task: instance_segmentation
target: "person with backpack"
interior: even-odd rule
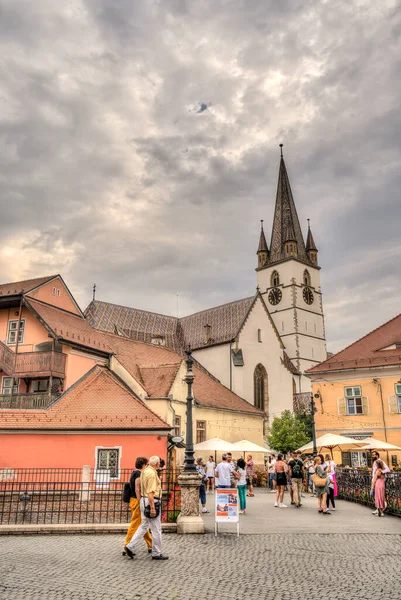
[[[288,464],[290,468],[290,474],[292,482],[292,486],[294,497],[295,506],[298,508],[302,506],[301,500],[301,496],[303,480],[303,462],[301,458],[301,451],[296,451],[294,458],[291,459]]]
[[[129,484],[129,491],[130,495],[129,502],[131,513],[131,521],[126,536],[122,553],[123,557],[127,555],[125,548],[131,540],[141,523],[141,514],[139,501],[141,497],[140,486],[140,477],[142,470],[148,465],[148,459],[144,457],[137,457],[135,464],[135,470],[132,472]],[[148,553],[152,553],[152,537],[150,532],[148,529],[144,535],[144,539],[148,547]]]

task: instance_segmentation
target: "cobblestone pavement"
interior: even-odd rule
[[[5,600],[213,600],[234,600],[238,598],[278,600],[395,600],[401,597],[400,557],[401,553],[401,536],[397,534],[322,534],[292,533],[288,522],[287,532],[279,534],[243,535],[238,539],[231,534],[194,536],[181,536],[170,534],[164,536],[164,550],[170,557],[170,561],[160,562],[152,561],[143,546],[138,549],[138,557],[133,561],[121,555],[121,535],[7,536],[0,538],[0,599]]]

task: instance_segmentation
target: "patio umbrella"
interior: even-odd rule
[[[194,445],[195,451],[220,451],[225,452],[232,451],[233,445],[232,443],[226,441],[219,438],[212,438],[205,441]]]
[[[326,448],[330,450],[331,455],[333,458],[333,449],[337,448],[340,450],[348,450],[354,448],[358,448],[366,443],[365,441],[357,440],[343,436],[335,434],[328,433],[316,439],[316,446],[321,453],[322,448]],[[313,442],[311,441],[298,449],[302,452],[313,451]]]
[[[378,450],[376,451],[383,450],[381,451],[396,450],[401,451],[401,447],[383,441],[372,438],[366,444],[366,440],[361,442],[365,443],[362,447],[357,449],[363,451],[370,450]]]
[[[232,451],[247,452],[251,453],[254,452],[258,452],[267,453],[271,451],[267,448],[258,445],[245,439],[240,441],[239,441],[232,444]]]

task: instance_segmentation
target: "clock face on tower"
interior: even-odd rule
[[[282,297],[282,291],[278,288],[274,288],[269,292],[268,297],[268,299],[271,305],[276,305],[281,301]]]
[[[311,305],[314,301],[314,297],[313,293],[309,287],[304,287],[303,292],[303,298],[305,302],[309,305]]]

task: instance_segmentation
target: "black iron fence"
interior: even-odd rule
[[[6,469],[0,472],[0,525],[11,524],[82,524],[105,523],[128,523],[131,517],[129,505],[121,500],[124,483],[129,481],[132,470],[124,469],[120,470],[117,478],[111,478],[109,469],[95,470],[86,467],[79,469]],[[170,470],[164,470],[161,476],[163,494],[162,499],[162,522],[169,523],[175,522],[181,509],[181,492],[176,480],[177,472]]]
[[[354,502],[374,507],[374,500],[370,495],[372,476],[372,470],[357,469],[337,468],[336,471],[339,498]],[[391,472],[386,474],[385,483],[385,497],[387,504],[386,512],[401,517],[401,472]]]

